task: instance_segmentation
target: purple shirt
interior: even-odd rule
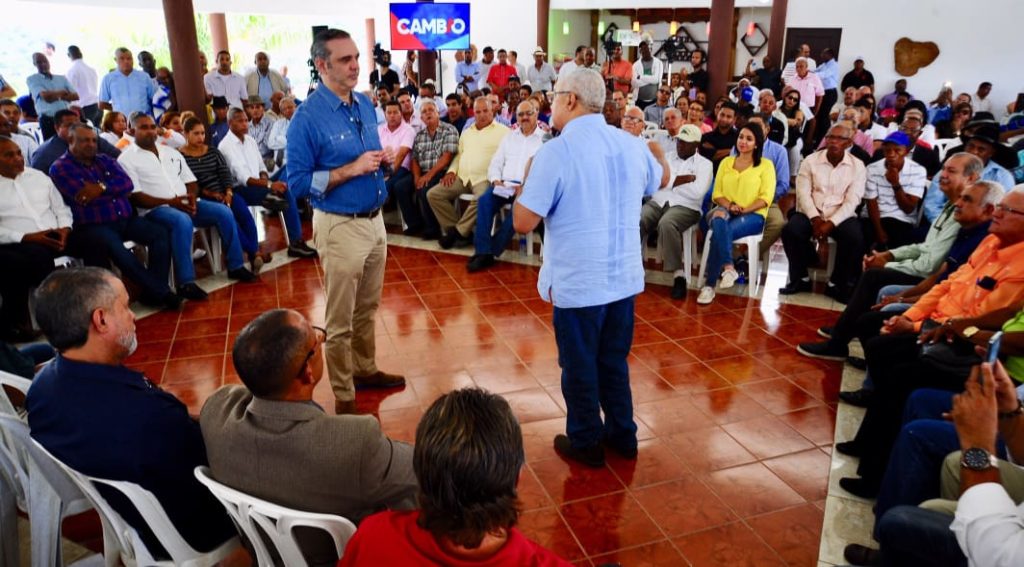
[[[133,217],[133,210],[128,196],[133,190],[133,185],[128,175],[115,159],[103,154],[98,154],[90,166],[83,165],[68,152],[53,163],[48,173],[67,205],[71,208],[75,225],[108,223]],[[104,183],[107,189],[87,205],[81,205],[75,198],[76,194],[83,189],[85,182]]]

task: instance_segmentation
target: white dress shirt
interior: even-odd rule
[[[206,74],[203,81],[207,94],[214,96],[224,96],[231,107],[243,108],[243,100],[247,99],[248,95],[247,87],[245,79],[239,74],[233,72],[227,75],[221,74],[218,70],[214,69]]]
[[[0,244],[20,243],[25,234],[72,227],[72,214],[70,209],[64,202],[60,194],[48,176],[37,170],[26,167],[23,172],[13,179],[0,176]]]
[[[527,68],[526,75],[526,79],[530,84],[534,91],[549,91],[553,90],[553,86],[558,77],[553,67],[545,61],[538,70],[535,64]]]
[[[266,141],[267,148],[274,152],[275,158],[281,153],[281,166],[287,162],[287,153],[286,149],[287,143],[287,132],[291,121],[282,117],[274,122]]]
[[[566,76],[570,73],[580,67],[579,66],[574,59],[567,61],[563,62],[558,71],[558,75],[560,78]]]
[[[218,149],[223,155],[230,169],[236,185],[246,185],[248,178],[259,179],[261,172],[267,172],[267,168],[260,154],[256,141],[249,135],[245,135],[244,141],[240,140],[237,135],[229,132],[219,144]]]
[[[867,166],[864,199],[877,199],[880,214],[881,218],[892,218],[907,223],[916,225],[917,221],[916,212],[907,213],[900,209],[896,201],[894,189],[885,176],[886,171],[885,160],[880,160]],[[899,174],[899,182],[906,194],[917,197],[922,198],[928,183],[926,169],[915,162],[907,155],[904,160],[904,165]],[[867,207],[862,212],[863,217],[868,218]]]
[[[18,133],[13,133],[9,136],[20,148],[25,163],[31,163],[34,153],[38,148],[40,146],[34,137]]]
[[[538,127],[528,136],[518,129],[512,131],[503,137],[490,161],[487,173],[488,180],[492,182],[497,181],[513,182],[517,185],[521,185],[525,176],[526,164],[534,155],[543,144],[544,132]]]
[[[79,95],[79,99],[76,103],[83,108],[98,103],[98,75],[96,71],[85,63],[82,59],[76,59],[70,66],[65,76]]]
[[[711,186],[713,174],[713,166],[711,162],[697,151],[688,159],[680,159],[677,151],[674,150],[670,153],[666,153],[666,158],[669,164],[671,178],[669,184],[673,183],[678,176],[685,175],[695,175],[695,181],[674,186],[669,189],[661,189],[652,196],[652,201],[660,207],[667,203],[671,206],[682,206],[693,210],[700,211],[705,197]]]
[[[646,86],[655,86],[654,93],[661,84],[664,72],[664,64],[660,58],[652,56],[650,75],[644,73],[644,63],[642,59],[638,59],[633,65],[633,91],[634,95],[638,94],[640,89]],[[654,100],[653,94],[649,100]]]
[[[975,485],[960,495],[954,520],[950,527],[971,567],[1007,567],[1024,565],[1024,503],[1016,506],[1001,484],[989,482]]]
[[[118,159],[119,163],[130,177],[134,186],[134,191],[162,199],[187,196],[186,184],[195,182],[196,178],[189,168],[182,155],[176,150],[160,144],[155,144],[160,158],[152,152],[133,144],[124,149]],[[138,208],[141,216],[148,213],[149,209]]]

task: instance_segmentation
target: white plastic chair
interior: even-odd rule
[[[947,138],[945,139],[939,139],[935,141],[934,146],[936,148],[940,162],[944,161],[948,150],[953,147],[962,143],[961,138]]]
[[[44,143],[42,130],[41,129],[41,125],[37,122],[26,122],[17,125],[20,130],[31,136],[40,144]]]
[[[278,553],[284,565],[292,566],[307,565],[293,533],[295,527],[308,527],[320,529],[332,536],[339,559],[343,554],[345,546],[356,530],[356,526],[348,519],[335,515],[304,512],[277,505],[252,496],[217,482],[213,477],[208,467],[200,466],[194,470],[195,477],[212,492],[225,508],[239,529],[243,531],[256,553],[258,565],[273,565],[272,556],[266,545],[268,538]]]
[[[61,540],[61,523],[64,518],[89,510],[92,506],[89,501],[61,469],[31,440],[27,423],[15,415],[0,414],[0,452],[4,453],[9,466],[13,467],[16,479],[10,483],[19,494],[22,508],[28,513],[31,533],[31,557],[33,566],[46,567],[63,564]]]
[[[259,210],[265,211],[268,215],[273,213],[270,210],[258,205],[250,205],[249,208],[253,217],[257,222],[258,232],[262,225],[260,221],[261,218]],[[281,225],[286,245],[286,247],[290,247],[291,243],[287,228],[283,211],[279,211],[277,214]]]
[[[828,237],[829,252],[826,266],[824,269],[820,268],[816,268],[811,270],[812,279],[816,281],[822,281],[819,276],[824,275],[824,281],[827,281],[830,277],[834,269],[837,249],[837,243],[834,238]]]
[[[0,371],[0,414],[5,414],[21,418],[22,414],[9,398],[3,387],[9,387],[18,391],[25,395],[31,384],[31,380],[22,377],[5,371]]]
[[[761,262],[759,248],[763,236],[762,232],[755,235],[738,238],[734,240],[734,244],[743,244],[747,246],[748,252],[748,296],[752,298],[756,297],[756,290],[760,283],[762,262]],[[709,227],[706,237],[704,247],[704,253],[702,254],[698,278],[698,286],[703,286],[705,281],[705,275],[709,249],[713,231]],[[767,259],[765,259],[762,265],[767,266]]]
[[[212,551],[200,552],[194,549],[186,542],[170,520],[159,502],[151,492],[131,482],[100,479],[79,473],[56,458],[33,440],[37,448],[67,473],[98,511],[103,526],[105,563],[109,567],[115,567],[120,560],[126,567],[159,566],[212,567],[229,555],[239,546],[239,539],[234,536]],[[128,498],[170,556],[171,560],[156,560],[139,535],[109,504],[97,489],[97,485],[105,485],[118,491]]]

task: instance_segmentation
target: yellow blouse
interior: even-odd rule
[[[776,180],[774,165],[770,160],[762,157],[760,165],[756,167],[751,166],[741,172],[734,169],[735,156],[728,156],[721,161],[715,179],[712,200],[725,197],[743,207],[747,207],[759,199],[767,203],[765,207],[754,212],[763,216],[767,215],[768,207],[773,202]]]

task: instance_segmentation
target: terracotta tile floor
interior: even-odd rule
[[[520,526],[532,538],[581,566],[617,561],[625,565],[817,565],[841,368],[797,356],[792,345],[813,336],[815,327],[832,316],[826,310],[774,304],[721,294],[712,306],[697,307],[693,293],[687,302],[671,302],[665,286],[652,285],[637,299],[635,343],[629,360],[641,443],[637,462],[611,458],[604,468],[595,470],[564,463],[552,450],[552,436],[564,430],[564,410],[549,306],[536,297],[536,267],[502,263],[487,273],[467,275],[464,256],[390,246],[377,329],[378,362],[382,369],[406,374],[409,383],[403,390],[358,395],[358,409],[378,416],[387,435],[410,442],[423,411],[441,392],[475,384],[506,396],[522,423],[527,459],[520,483],[524,511]],[[139,349],[128,362],[198,412],[207,396],[223,384],[239,382],[229,352],[237,332],[260,311],[276,307],[296,308],[318,325],[324,321],[322,274],[316,261],[301,260],[263,274],[261,283],[232,286],[212,293],[208,302],[187,304],[182,313],[160,313],[138,320]],[[99,531],[73,528],[65,535],[96,548]],[[326,378],[316,389],[315,400],[330,409],[333,398]]]

